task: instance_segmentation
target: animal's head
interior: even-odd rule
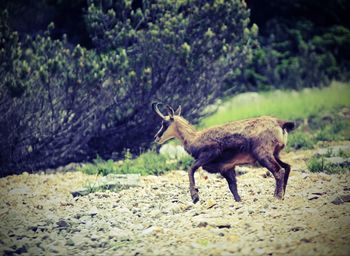
[[[176,111],[170,106],[169,105],[165,106],[167,107],[168,115],[163,115],[159,109],[158,106],[162,103],[152,103],[152,107],[154,112],[162,119],[161,126],[161,127],[154,137],[155,137],[155,142],[159,143],[157,144],[162,144],[168,140],[174,138],[176,135],[176,129],[175,125],[174,118],[177,114],[178,117],[181,113],[181,107],[180,105]]]

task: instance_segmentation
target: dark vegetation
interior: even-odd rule
[[[346,18],[350,10],[348,1],[246,1],[251,11],[251,20],[249,20],[249,11],[241,1],[201,1],[193,0],[184,2],[164,1],[67,1],[45,0],[36,1],[6,0],[1,2],[0,39],[0,128],[0,175],[26,170],[30,171],[93,159],[98,155],[104,159],[124,157],[122,151],[129,147],[132,154],[140,152],[140,148],[148,148],[158,123],[155,115],[151,112],[150,103],[154,100],[161,100],[170,104],[186,106],[184,116],[195,123],[201,115],[201,110],[219,96],[250,90],[258,91],[273,88],[296,88],[325,85],[332,79],[349,80],[350,42],[349,22]]]
[[[139,152],[139,148],[148,146],[155,128],[154,121],[156,117],[151,111],[150,104],[151,100],[160,99],[166,102],[186,105],[190,109],[199,110],[222,93],[223,80],[231,70],[244,66],[244,61],[250,51],[249,39],[253,33],[248,28],[249,12],[239,0],[227,2],[213,2],[193,1],[175,4],[171,1],[143,2],[142,6],[135,6],[128,1],[102,2],[89,1],[88,7],[84,16],[86,27],[93,45],[93,49],[87,49],[79,45],[73,45],[63,36],[63,40],[53,40],[50,34],[55,27],[51,24],[46,32],[32,36],[26,35],[22,41],[17,32],[12,32],[6,24],[7,16],[5,11],[2,18],[2,64],[0,72],[4,78],[1,84],[1,116],[0,127],[4,134],[1,138],[1,164],[5,170],[32,170],[60,165],[74,161],[88,160],[99,155],[104,158],[111,157],[112,152],[119,152],[128,147],[134,152]],[[199,117],[199,112],[185,114],[194,118]]]
[[[350,77],[349,69],[350,61],[350,23],[348,17],[350,6],[350,2],[345,0],[330,1],[326,0],[299,0],[295,1],[281,0],[277,1],[259,0],[248,0],[248,5],[251,9],[251,21],[258,24],[260,32],[259,37],[260,47],[255,50],[253,59],[248,68],[242,74],[245,85],[251,88],[264,90],[274,88],[292,88],[299,89],[303,87],[312,87],[327,84],[331,79],[344,80],[348,81]]]

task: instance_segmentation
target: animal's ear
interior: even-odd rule
[[[180,105],[175,112],[175,115],[179,115],[180,117],[181,113],[181,109],[182,111],[181,105]]]

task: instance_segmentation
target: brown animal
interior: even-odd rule
[[[195,160],[188,172],[192,201],[195,203],[199,201],[198,190],[195,186],[194,173],[200,167],[211,173],[219,173],[227,180],[229,188],[233,195],[235,201],[242,201],[237,191],[235,165],[258,163],[269,170],[273,175],[276,181],[276,186],[274,196],[279,199],[283,199],[287,184],[290,171],[290,165],[280,160],[279,155],[280,151],[285,147],[287,140],[287,132],[291,131],[294,127],[294,123],[267,116],[238,121],[198,131],[186,120],[180,116],[181,112],[181,105],[176,111],[168,105],[168,115],[164,116],[160,111],[158,107],[159,103],[153,103],[152,108],[162,119],[162,126],[155,136],[155,141],[160,144],[170,139],[175,138],[179,139],[183,144],[185,149]]]

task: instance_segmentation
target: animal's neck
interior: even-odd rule
[[[177,137],[182,143],[185,147],[185,148],[189,146],[192,142],[196,136],[197,132],[195,128],[187,121],[181,117],[177,116],[175,117]]]

